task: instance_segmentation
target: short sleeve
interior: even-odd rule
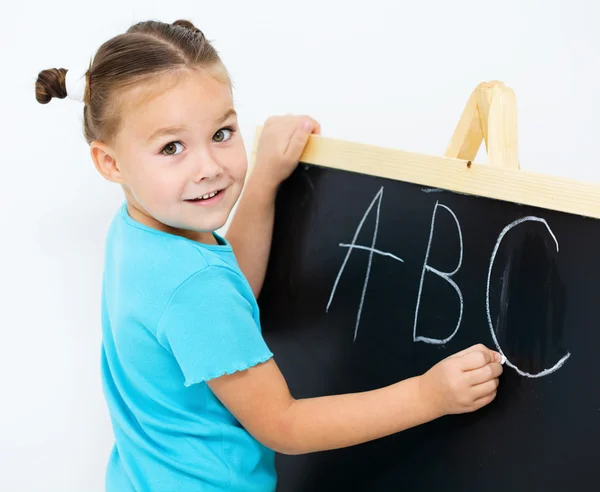
[[[242,276],[229,268],[218,266],[209,266],[193,275],[180,285],[173,294],[159,321],[157,332],[159,342],[173,354],[183,373],[187,386],[245,369],[269,359],[273,355],[268,348],[262,336],[258,319],[254,318],[255,300],[246,298],[244,293],[251,292]]]

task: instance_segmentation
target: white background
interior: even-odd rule
[[[40,69],[55,67],[74,68],[86,63],[101,43],[126,29],[131,23],[151,18],[171,22],[179,18],[190,18],[215,44],[233,77],[238,112],[247,146],[251,146],[255,126],[274,113],[307,113],[320,120],[325,136],[442,156],[469,94],[480,81],[500,79],[516,91],[519,112],[520,162],[523,169],[600,183],[597,142],[600,127],[598,2],[592,1],[394,1],[189,1],[109,0],[92,2],[57,1],[19,2],[1,7],[0,52],[1,177],[0,182],[1,225],[0,460],[0,489],[6,491],[101,491],[112,435],[101,390],[99,369],[100,339],[99,303],[104,239],[107,227],[122,198],[121,189],[102,180],[93,167],[80,127],[82,106],[70,100],[55,100],[43,107],[34,98],[34,82]]]

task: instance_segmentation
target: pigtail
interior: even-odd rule
[[[202,33],[202,31],[196,27],[195,27],[193,23],[187,20],[181,19],[172,23],[172,25],[176,26],[180,26],[191,30],[197,33],[203,34]]]
[[[52,98],[58,98],[62,99],[67,96],[66,81],[65,83],[67,70],[63,68],[42,70],[39,74],[35,86],[35,90],[36,100],[41,104],[46,104],[52,100]]]

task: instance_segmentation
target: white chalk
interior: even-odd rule
[[[501,363],[503,366],[507,360],[506,356],[503,353],[502,355]]]

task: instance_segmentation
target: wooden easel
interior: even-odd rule
[[[485,197],[600,219],[600,184],[550,176],[520,169],[518,157],[517,118],[516,99],[513,91],[498,80],[479,84],[472,93],[453,134],[444,156],[435,156],[333,139],[312,135],[299,161],[308,164],[404,181],[428,187]],[[483,141],[485,141],[488,157],[488,165],[477,164],[474,160]],[[261,130],[259,125],[256,134],[252,156],[253,163]]]
[[[518,153],[517,118],[516,99],[514,91],[499,81],[492,81],[479,84],[472,93],[468,101],[445,153],[445,156],[470,161],[474,160],[483,140],[485,141],[489,165],[519,169]]]

